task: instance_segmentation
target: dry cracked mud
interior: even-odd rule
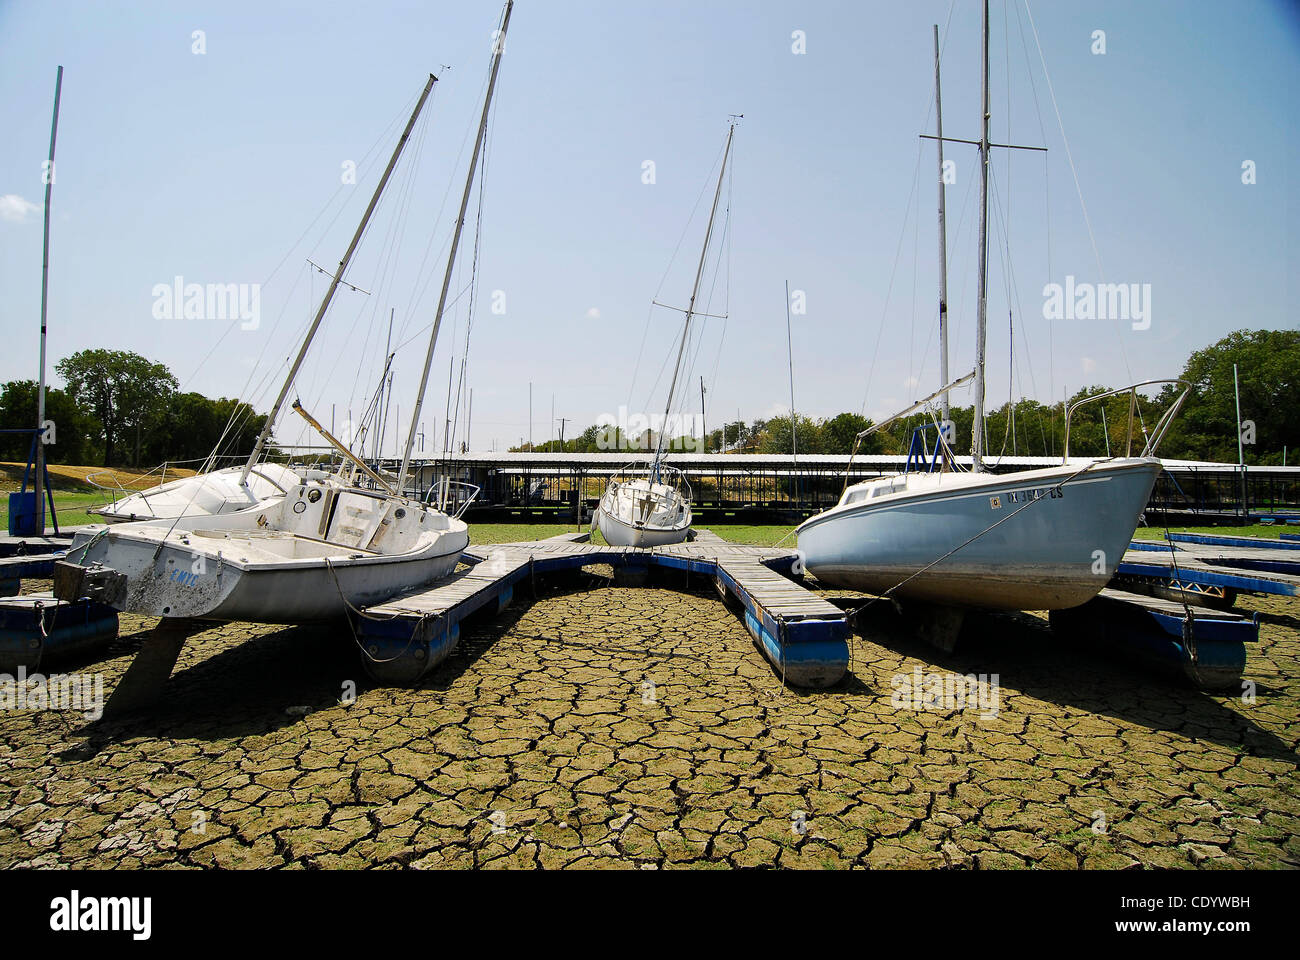
[[[865,615],[847,679],[828,691],[787,691],[734,614],[708,589],[620,588],[587,574],[575,582],[552,584],[493,619],[469,622],[456,653],[416,689],[379,688],[365,680],[348,630],[228,624],[192,635],[156,710],[128,720],[91,722],[71,712],[0,712],[0,867],[454,867],[659,869],[679,867],[1232,868],[1300,866],[1300,600],[1243,599],[1240,608],[1262,612],[1261,641],[1251,650],[1246,675],[1255,697],[1209,695],[1098,651],[1057,642],[1035,615],[985,617],[972,622],[958,654],[942,654],[909,638],[883,603]],[[893,677],[927,673],[999,674],[998,710],[935,710],[893,705]],[[119,640],[79,673],[101,673],[110,692],[154,622],[124,615]]]

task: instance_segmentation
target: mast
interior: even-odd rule
[[[246,486],[247,477],[261,454],[270,435],[276,419],[332,299],[373,213],[437,78],[431,73],[425,86],[344,256],[319,307],[287,377],[271,409],[253,450],[240,475],[240,483]]]
[[[470,163],[457,221],[454,230],[445,273],[417,396],[396,488],[399,496],[402,495],[409,468],[410,460],[439,331],[447,299],[456,257],[478,161],[485,138],[490,109],[514,0],[507,0],[501,26],[494,40],[490,75],[480,123]]]
[[[974,393],[972,468],[975,473],[984,472],[982,460],[985,445],[984,426],[987,281],[987,236],[988,216],[987,205],[988,183],[990,102],[989,95],[989,0],[983,0],[983,31],[982,111],[980,149],[980,208],[979,231],[978,298],[976,357],[976,383]]]
[[[34,489],[36,504],[36,520],[39,536],[44,534],[46,492],[44,488],[45,470],[45,382],[47,327],[47,303],[50,229],[50,211],[53,185],[55,177],[54,163],[63,68],[60,64],[57,71],[48,165],[45,178],[43,258],[41,291],[40,342],[40,362],[37,404],[38,408],[35,459]],[[54,525],[57,532],[57,518]]]
[[[733,121],[729,127],[729,131],[705,237],[689,302],[686,311],[682,338],[667,401],[663,423],[660,430],[655,457],[653,463],[652,478],[657,480],[662,456],[664,436],[680,371],[681,363],[688,340],[690,324],[699,290],[719,201],[735,127]]]
[[[945,195],[943,140],[940,76],[940,54],[938,25],[934,24],[935,87],[936,103],[938,162],[938,210],[939,264],[940,268],[939,289],[940,382],[947,383],[949,379],[948,359],[947,284]],[[942,421],[946,423],[949,419],[949,395],[945,392],[941,400]]]
[[[798,509],[800,497],[797,452],[797,419],[795,408],[792,343],[789,287],[787,279],[785,283],[789,378],[790,386],[793,466],[796,474],[796,510]]]

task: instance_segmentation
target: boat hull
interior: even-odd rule
[[[655,547],[683,542],[689,537],[692,520],[690,502],[672,487],[642,478],[628,481],[621,484],[611,483],[602,497],[597,513],[596,522],[605,541],[612,546]],[[652,500],[657,509],[642,506],[647,497]]]
[[[346,616],[349,607],[381,602],[400,592],[446,576],[454,570],[469,540],[466,534],[439,545],[440,551],[398,561],[384,557],[314,559],[275,566],[241,567],[214,553],[176,542],[159,542],[116,537],[111,545],[105,540],[90,546],[83,561],[80,548],[69,552],[83,566],[111,560],[111,569],[126,576],[126,591],[112,605],[118,610],[146,616],[191,618],[268,623],[297,623],[332,620]]]
[[[906,496],[835,509],[810,520],[799,528],[799,548],[806,570],[822,582],[847,589],[954,606],[1006,610],[1044,610],[1068,608],[1087,602],[1104,588],[1129,543],[1161,468],[1158,460],[1142,459],[1100,464],[1081,473],[1076,466],[993,477],[963,486],[937,489],[928,495]]]

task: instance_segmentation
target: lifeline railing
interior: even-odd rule
[[[463,481],[455,481],[442,476],[431,486],[424,499],[426,505],[434,506],[434,495],[437,495],[436,508],[455,519],[459,519],[478,496],[482,487]],[[455,506],[455,513],[450,509]]]
[[[1135,416],[1140,413],[1137,406],[1138,388],[1160,384],[1176,384],[1183,387],[1182,392],[1157,422],[1149,434],[1143,423],[1142,431],[1147,440],[1140,456],[1144,457],[1153,455],[1190,392],[1190,385],[1185,381],[1177,379],[1157,379],[1136,383],[1126,387],[1108,391],[1084,398],[1067,407],[1062,464],[1067,463],[1069,456],[1069,443],[1071,420],[1074,413],[1081,406],[1128,392],[1130,398],[1125,456],[1132,456]]]

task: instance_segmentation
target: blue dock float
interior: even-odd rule
[[[1246,644],[1258,641],[1259,628],[1257,617],[1223,611],[1107,588],[1091,601],[1076,608],[1050,611],[1049,622],[1053,631],[1086,643],[1099,643],[1167,671],[1178,671],[1200,689],[1219,690],[1239,686],[1246,663]]]
[[[1300,542],[1300,534],[1288,534],[1284,533],[1279,535],[1280,539],[1283,541]]]
[[[1283,534],[1280,539],[1225,534],[1169,533],[1168,540],[1177,543],[1242,547],[1243,548],[1300,550],[1300,535],[1291,535]]]
[[[118,636],[118,613],[107,605],[87,600],[68,602],[57,600],[52,593],[38,593],[0,599],[0,673],[13,674],[21,667],[33,672],[46,660],[75,658],[102,648]]]
[[[1206,553],[1205,548],[1192,549],[1190,544],[1157,544],[1154,550],[1149,541],[1126,552],[1116,569],[1114,584],[1119,587],[1139,583],[1204,595],[1209,599],[1230,601],[1240,592],[1293,596],[1300,595],[1300,566],[1294,558],[1253,555],[1246,550],[1227,547]]]
[[[761,651],[789,685],[821,688],[838,682],[847,670],[850,629],[844,611],[781,575],[793,567],[795,551],[730,544],[714,536],[701,536],[692,542],[655,548],[609,547],[581,543],[576,535],[542,541],[474,547],[464,557],[472,566],[432,585],[407,592],[353,616],[354,627],[366,657],[366,670],[380,683],[414,683],[443,661],[459,643],[461,621],[486,607],[501,611],[512,601],[516,584],[537,575],[608,563],[617,570],[661,568],[711,576],[721,595],[743,607],[743,622]]]

